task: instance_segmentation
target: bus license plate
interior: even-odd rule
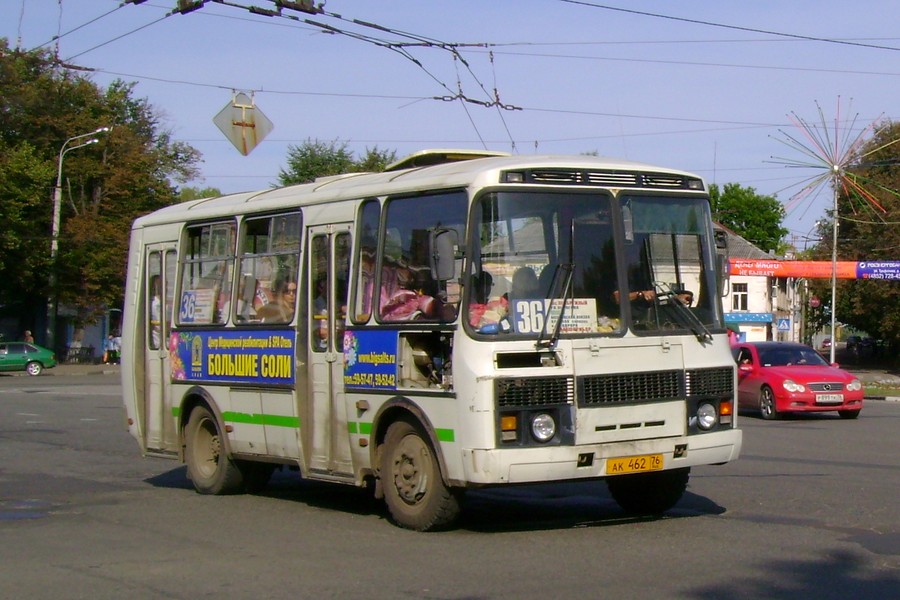
[[[816,402],[820,404],[839,404],[843,403],[843,394],[816,394]]]
[[[651,454],[645,455],[616,458],[611,458],[607,460],[607,475],[611,475],[661,470],[663,467],[663,454]]]

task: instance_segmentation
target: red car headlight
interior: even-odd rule
[[[803,392],[807,390],[804,385],[795,382],[788,379],[783,381],[782,385],[787,391],[792,392]]]

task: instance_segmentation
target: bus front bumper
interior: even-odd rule
[[[574,446],[552,446],[523,448],[467,449],[463,451],[467,483],[477,485],[528,483],[608,477],[607,466],[610,459],[618,458],[662,456],[664,470],[731,462],[739,457],[742,443],[742,430],[727,430],[683,437]]]

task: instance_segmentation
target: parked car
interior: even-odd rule
[[[858,346],[860,344],[861,340],[860,336],[856,335],[851,335],[846,338],[846,350],[855,350]]]
[[[852,374],[839,368],[837,364],[830,364],[813,348],[802,344],[785,342],[757,342],[739,344],[731,349],[738,364],[738,408],[759,410],[763,419],[776,419],[785,413],[836,411],[842,418],[851,419],[858,417],[863,405],[864,390],[861,381]]]
[[[821,343],[821,348],[824,349],[829,349],[831,346],[832,342],[831,338],[824,338]]]
[[[878,341],[871,337],[865,337],[860,340],[857,349],[857,351],[860,357],[867,358],[875,357],[878,353]]]
[[[55,355],[52,351],[32,343],[24,342],[5,342],[0,344],[0,371],[24,371],[33,376],[39,375],[46,368],[56,367],[57,361]]]

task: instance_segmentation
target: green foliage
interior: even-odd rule
[[[195,176],[200,153],[185,143],[174,141],[147,100],[133,97],[134,84],[118,81],[103,90],[86,77],[63,67],[47,52],[10,50],[7,40],[0,38],[0,208],[0,301],[26,321],[42,310],[49,292],[52,198],[60,153],[66,141],[104,126],[113,128],[97,137],[100,142],[66,153],[63,163],[61,222],[57,271],[59,303],[75,308],[79,324],[92,321],[107,308],[122,305],[129,229],[134,218],[178,201],[172,182],[186,181]]]
[[[14,304],[23,300],[22,290],[45,292],[40,286],[47,280],[40,278],[47,273],[49,256],[48,252],[50,236],[46,216],[51,203],[47,182],[52,180],[55,171],[50,161],[38,155],[36,149],[27,142],[23,141],[10,148],[0,141],[0,236],[0,305]]]
[[[222,193],[218,188],[212,187],[201,188],[186,186],[179,189],[179,201],[182,202],[204,198],[217,197],[222,195]]]
[[[390,164],[396,161],[396,151],[380,150],[376,146],[372,149],[367,148],[365,156],[357,162],[355,170],[361,172],[382,172]]]
[[[743,187],[735,183],[725,184],[721,194],[716,184],[710,185],[711,202],[714,220],[734,231],[764,251],[780,250],[782,246],[782,240],[789,231],[781,225],[785,215],[785,208],[774,196],[759,195],[753,187]]]
[[[357,172],[379,172],[396,159],[396,151],[379,150],[377,146],[371,149],[367,148],[366,153],[360,160],[355,159],[346,142],[335,140],[328,142],[307,139],[304,143],[298,146],[291,145],[288,149],[287,167],[280,170],[278,177],[280,185],[284,186],[311,182],[320,177]]]
[[[847,177],[864,191],[860,191],[852,185],[844,185],[838,198],[838,211],[840,219],[837,257],[839,261],[897,261],[900,256],[900,159],[900,122],[887,122],[877,135],[868,141],[860,152],[861,159],[848,169]],[[838,280],[836,320],[877,337],[900,345],[900,285],[897,281],[865,279],[861,280]],[[818,232],[822,241],[813,249],[816,259],[830,261],[832,256],[833,221],[834,215],[830,210],[828,220],[821,224]],[[816,285],[824,301],[830,303],[831,296],[830,281],[820,280]]]

